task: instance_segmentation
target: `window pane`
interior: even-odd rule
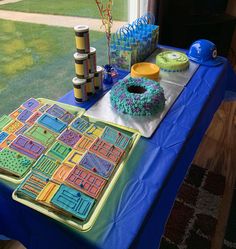
[[[72,89],[72,79],[75,75],[73,54],[76,50],[73,26],[69,28],[29,23],[36,20],[27,19],[23,22],[1,19],[3,17],[3,11],[0,15],[0,105],[0,116],[4,113],[8,114],[29,97],[36,97],[50,98],[56,100],[63,95]],[[72,0],[23,0],[13,3],[3,4],[6,0],[0,4],[0,10],[36,13],[51,14],[92,18],[99,18],[99,13],[94,0],[80,0],[76,1]],[[103,65],[107,64],[107,51],[105,34],[101,26],[101,21],[96,21],[96,27],[90,27],[90,46],[97,48],[97,65]],[[113,7],[113,20],[127,21],[128,17],[128,4],[126,0],[115,0]],[[17,16],[10,13],[9,18]],[[94,29],[99,30],[100,32],[92,30]]]

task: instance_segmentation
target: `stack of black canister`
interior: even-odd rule
[[[90,47],[89,31],[89,27],[85,25],[79,25],[74,27],[76,43],[76,48],[77,52],[74,54],[75,64],[75,70],[76,76],[72,80],[74,88],[74,94],[76,102],[83,102],[88,100],[90,96],[94,95],[98,91],[102,89],[103,73],[103,69],[101,66],[97,66],[96,59],[96,50],[94,47]]]

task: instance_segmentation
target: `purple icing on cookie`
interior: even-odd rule
[[[33,113],[29,110],[26,109],[22,111],[17,118],[18,120],[24,123],[25,123],[25,122]]]
[[[40,104],[36,99],[32,98],[31,98],[24,103],[21,105],[23,106],[27,109],[31,111],[35,110]]]
[[[77,143],[82,136],[83,135],[81,135],[75,131],[71,130],[72,129],[68,129],[66,130],[59,136],[58,140],[59,140],[72,147]]]
[[[56,104],[55,104],[49,108],[46,112],[55,117],[60,119],[64,122],[68,123],[71,122],[74,117],[74,115],[68,112],[63,108]]]
[[[79,164],[84,167],[103,177],[108,178],[111,174],[113,170],[114,166],[113,164],[102,158],[92,153],[88,152],[87,152],[80,162]]]
[[[21,153],[34,159],[37,159],[43,152],[43,151],[47,148],[42,145],[28,138],[21,135],[20,135],[11,143],[10,148],[15,150]]]

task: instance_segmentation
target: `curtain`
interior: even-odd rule
[[[155,17],[155,21],[157,25],[158,16],[158,13],[160,1],[158,0],[148,0],[148,7],[147,5],[148,12],[152,13]]]

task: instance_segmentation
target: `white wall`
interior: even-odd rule
[[[133,21],[147,12],[147,10],[148,0],[128,0],[128,18],[129,23],[133,22]]]

